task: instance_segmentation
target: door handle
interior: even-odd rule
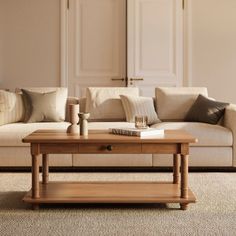
[[[130,80],[130,85],[133,85],[134,81],[143,81],[145,79],[141,78],[132,78],[128,79]]]
[[[130,78],[130,81],[143,81],[145,79],[141,78]]]
[[[126,86],[128,86],[128,81],[130,81],[131,86],[133,83],[133,81],[142,81],[145,79],[141,78],[132,78],[128,79],[127,77],[125,78],[111,78],[112,81],[120,81],[124,82],[125,81],[126,82]]]
[[[121,81],[119,80],[124,81],[125,81],[125,78],[111,78],[112,81]]]

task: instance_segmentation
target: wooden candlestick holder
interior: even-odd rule
[[[67,133],[72,134],[76,134],[76,135],[80,133],[80,130],[78,124],[77,124],[79,120],[78,116],[79,110],[79,104],[70,104],[69,107],[69,112],[71,125],[67,128]]]

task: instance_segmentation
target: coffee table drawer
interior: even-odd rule
[[[125,154],[134,153],[141,153],[141,144],[104,144],[99,143],[95,144],[80,144],[79,147],[79,153],[110,153],[108,154],[117,153]]]

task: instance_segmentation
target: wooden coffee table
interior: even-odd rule
[[[32,166],[32,190],[27,193],[23,200],[32,204],[34,209],[39,209],[39,204],[46,203],[179,203],[181,209],[186,210],[188,204],[196,202],[196,198],[192,192],[188,187],[188,165],[189,143],[198,142],[194,137],[182,130],[166,130],[164,136],[152,136],[143,138],[137,137],[115,135],[106,133],[91,133],[86,137],[68,134],[64,131],[50,130],[38,130],[23,139],[23,142],[31,144]],[[109,181],[105,182],[49,182],[49,166],[48,162],[49,154],[76,154],[74,153],[101,154],[173,154],[173,181],[169,182],[114,182]],[[42,154],[42,182],[39,181],[39,168],[40,154]],[[181,160],[181,175],[180,172],[180,158]]]

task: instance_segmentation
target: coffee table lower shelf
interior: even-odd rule
[[[24,202],[35,204],[46,203],[181,203],[192,203],[196,202],[196,198],[190,189],[188,189],[188,198],[180,198],[180,186],[171,182],[50,182],[46,184],[40,183],[39,188],[39,198],[35,199],[31,197],[31,191],[28,192],[23,199]]]

